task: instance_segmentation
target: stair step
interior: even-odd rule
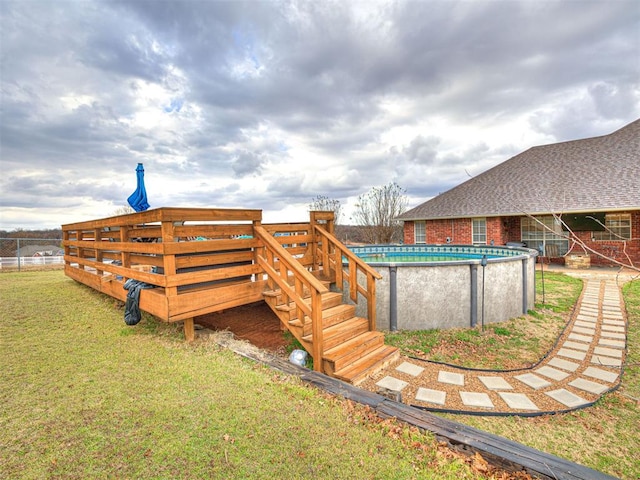
[[[275,288],[273,289],[263,291],[263,295],[266,297],[278,297],[282,295],[282,288]],[[328,289],[330,288],[330,281],[320,278],[317,279]],[[293,276],[289,276],[288,281],[289,285],[293,286],[295,284],[295,280]],[[303,296],[308,296],[309,292],[306,287],[303,292]]]
[[[355,306],[340,303],[340,305],[324,309],[322,313],[322,322],[325,329],[332,326],[354,317],[355,313]],[[305,316],[304,323],[304,328],[303,335],[310,335],[312,332],[312,322],[311,317]]]
[[[363,381],[369,376],[397,360],[400,356],[400,352],[398,348],[384,345],[353,363],[340,370],[334,372],[332,376],[346,382],[357,385]]]
[[[283,305],[279,305],[275,306],[275,309],[282,312],[290,312],[295,310],[295,305],[294,303],[290,303],[290,304]]]
[[[336,370],[340,370],[370,353],[372,351],[384,346],[384,334],[376,331],[369,331],[354,338],[342,344],[325,351],[324,354],[324,360],[325,372],[330,375]]]
[[[368,331],[368,320],[360,317],[355,317],[336,325],[334,325],[323,330],[324,350],[327,351],[355,337]],[[313,335],[309,335],[302,338],[306,341],[313,342]]]
[[[321,303],[323,311],[330,308],[338,306],[342,304],[342,293],[336,292],[326,292],[321,295]],[[295,302],[290,302],[289,304],[283,305],[278,305],[273,308],[285,312],[291,312],[288,320],[292,320],[297,318],[297,314],[296,309]],[[311,302],[311,299],[309,298],[305,299],[305,301],[309,306]]]

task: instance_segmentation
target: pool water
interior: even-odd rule
[[[465,254],[461,253],[444,255],[436,253],[417,253],[413,254],[401,253],[364,253],[357,255],[363,260],[368,263],[381,262],[397,263],[412,262],[418,263],[425,262],[448,262],[470,260],[482,260],[483,254]],[[486,255],[488,259],[500,257],[496,255]]]

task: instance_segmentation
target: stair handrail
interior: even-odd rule
[[[321,294],[329,291],[329,289],[304,268],[297,259],[290,254],[263,226],[254,225],[255,236],[262,241],[265,250],[269,253],[268,257],[257,252],[256,259],[270,279],[276,283],[287,298],[294,302],[300,320],[304,321],[305,315],[312,319],[312,350],[311,354],[314,360],[314,370],[322,371],[324,347],[323,342],[322,307]],[[303,298],[305,286],[311,295],[311,305],[307,304]],[[294,278],[294,286],[292,287],[283,273],[287,274],[292,271]],[[280,274],[273,264],[276,257],[280,263]]]
[[[375,280],[382,280],[382,275],[365,262],[342,243],[339,239],[319,225],[315,225],[315,232],[327,241],[322,242],[322,255],[324,268],[330,269],[332,265],[335,272],[335,282],[338,288],[342,289],[344,280],[348,281],[351,300],[357,303],[357,294],[360,293],[367,301],[367,316],[370,331],[376,330],[376,297]],[[361,286],[357,280],[358,271],[360,271],[366,276],[367,282],[366,287]],[[348,271],[346,276],[343,267],[343,257],[347,258]]]

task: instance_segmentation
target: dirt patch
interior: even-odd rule
[[[237,339],[247,341],[259,348],[281,356],[285,354],[285,349],[289,342],[285,336],[278,318],[263,301],[252,304],[241,306],[195,318],[195,323],[214,331],[222,331],[226,330],[232,332]]]

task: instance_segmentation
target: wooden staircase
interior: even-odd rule
[[[356,316],[356,306],[343,302],[343,294],[339,292],[329,291],[330,282],[320,281],[328,290],[321,294],[322,350],[323,354],[320,360],[314,358],[314,369],[322,371],[326,374],[357,386],[370,375],[399,359],[399,349],[384,344],[384,333],[369,330],[369,319]],[[314,351],[313,344],[314,340],[312,318],[306,315],[299,319],[295,303],[286,301],[281,289],[264,291],[265,300],[284,325],[309,353]],[[305,300],[310,306],[310,297],[306,296]],[[293,284],[295,280],[290,278],[289,283]],[[320,365],[315,364],[319,361]]]

